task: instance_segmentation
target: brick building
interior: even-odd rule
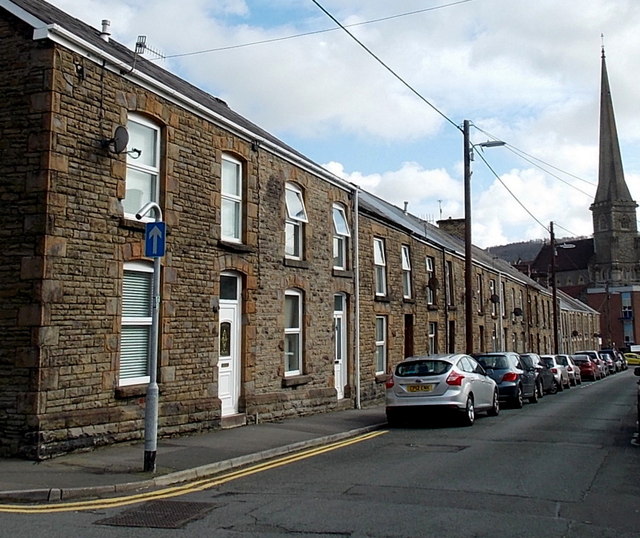
[[[0,308],[0,454],[42,459],[73,450],[142,438],[154,305],[158,313],[159,435],[166,436],[381,402],[384,375],[393,363],[413,353],[453,351],[464,343],[463,243],[458,239],[342,181],[212,97],[108,38],[108,31],[91,28],[41,0],[13,0],[0,5],[0,127],[1,219]],[[477,249],[478,311],[474,316],[479,349],[507,348],[546,350],[549,337],[549,292]],[[145,227],[161,217],[166,226],[166,251],[161,260],[159,293],[153,289],[153,260],[145,255]],[[149,202],[153,210],[138,220],[136,213]]]

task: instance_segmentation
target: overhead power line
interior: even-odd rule
[[[328,28],[324,29],[267,39],[240,44],[219,47],[165,56],[165,58],[174,58],[190,56],[235,49],[243,48],[252,46],[272,43],[325,33],[332,32],[339,30],[341,28]],[[451,7],[461,4],[470,2],[475,0],[459,0],[454,2],[398,14],[345,25],[344,28],[348,28],[383,22],[395,19],[419,14]]]
[[[443,112],[440,110],[415,89],[374,53],[356,37],[329,12],[316,0],[310,0],[345,32],[361,47],[381,65],[393,76],[399,81],[417,97],[431,108],[438,114],[457,129],[461,131],[461,127],[458,125]]]

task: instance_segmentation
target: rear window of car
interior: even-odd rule
[[[510,367],[506,356],[499,355],[495,356],[493,355],[489,355],[487,356],[475,356],[476,360],[485,368],[496,369],[506,369]]]
[[[588,357],[584,356],[577,356],[579,357],[574,356],[572,360],[576,363],[586,363],[590,362],[590,359]]]
[[[554,366],[554,361],[552,358],[548,358],[542,357],[543,362],[544,360],[545,365],[550,366],[548,367]]]
[[[562,356],[558,356],[557,359],[557,360],[559,364],[567,366],[568,364],[568,362],[567,357]]]
[[[446,373],[451,368],[452,364],[446,361],[432,360],[426,360],[422,361],[415,361],[398,364],[396,368],[396,375],[402,377],[440,375]]]

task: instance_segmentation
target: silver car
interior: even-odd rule
[[[484,411],[494,416],[499,413],[498,387],[476,360],[466,354],[443,354],[439,355],[418,356],[409,358],[397,364],[386,383],[386,415],[390,426],[395,425],[412,412],[422,415],[438,410],[452,410],[456,412],[464,425],[473,426],[477,411]]]
[[[548,368],[553,372],[558,392],[571,387],[569,375],[567,369],[558,359],[557,355],[542,355],[541,358]]]

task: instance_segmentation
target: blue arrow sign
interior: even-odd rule
[[[166,229],[165,222],[160,221],[156,222],[147,222],[145,228],[145,257],[163,257],[165,254],[166,239],[165,232]]]

